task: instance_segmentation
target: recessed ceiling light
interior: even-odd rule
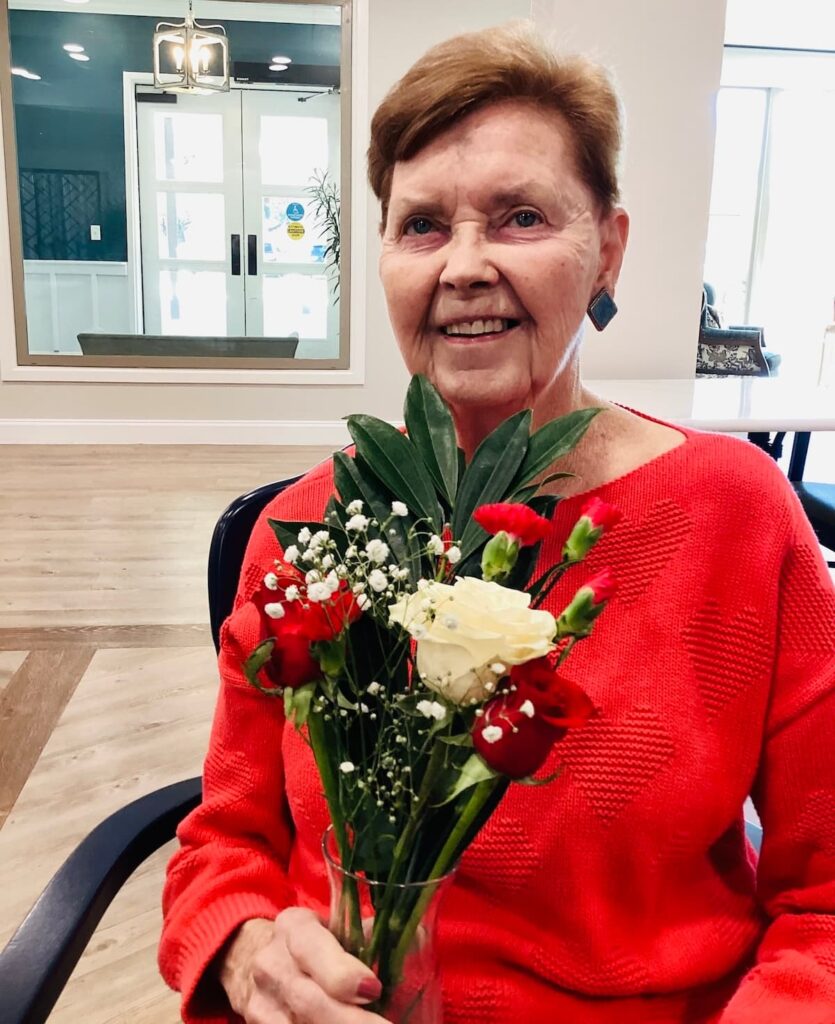
[[[24,68],[15,67],[11,69],[12,75],[35,81],[41,80],[41,76]]]
[[[71,54],[79,53],[83,53],[85,49],[84,47],[78,44],[69,43],[64,45],[63,48],[65,51]]]
[[[288,66],[287,64],[274,63],[270,65],[269,70],[274,72],[278,72],[282,71],[287,70]]]
[[[81,53],[77,53],[73,52],[68,54],[71,59],[81,62],[87,62],[91,59],[88,55]]]
[[[292,63],[292,59],[286,56],[274,56],[271,61],[276,64],[288,64]]]

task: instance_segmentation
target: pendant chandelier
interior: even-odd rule
[[[189,0],[188,12],[184,22],[178,24],[163,22],[157,24],[153,39],[153,52],[154,86],[167,91],[199,93],[225,92],[230,90],[230,59],[228,38],[223,25],[203,25],[194,20],[193,1]]]

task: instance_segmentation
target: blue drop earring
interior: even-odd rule
[[[593,297],[587,309],[588,315],[595,328],[599,331],[603,331],[617,313],[617,307],[608,290],[604,287]]]

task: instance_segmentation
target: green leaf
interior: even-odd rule
[[[483,782],[498,778],[498,773],[488,766],[478,754],[473,753],[461,767],[455,773],[452,786],[441,802],[433,806],[442,806],[457,798],[464,791]]]
[[[439,534],[442,528],[442,517],[431,476],[416,450],[407,437],[389,423],[367,415],[354,415],[347,418],[348,427],[359,454],[364,462],[394,497],[406,503],[410,510],[428,521]]]
[[[438,741],[450,746],[461,747],[472,746],[472,739],[470,733],[464,733],[450,736],[440,737]]]
[[[579,443],[591,422],[601,410],[600,408],[578,410],[567,415],[548,422],[531,436],[526,455],[513,482],[513,492],[531,482],[557,459],[568,453]]]
[[[251,685],[261,692],[269,696],[281,696],[284,691],[284,687],[265,687],[258,678],[259,673],[270,660],[275,644],[275,640],[271,638],[259,644],[243,665],[244,674]]]
[[[524,778],[514,780],[517,784],[535,787],[546,785],[551,783],[559,777],[563,772],[563,766],[559,766],[556,770],[544,778],[538,779],[531,776]]]
[[[531,410],[523,410],[506,420],[481,442],[466,470],[460,484],[453,514],[452,526],[453,536],[460,539],[463,559],[484,541],[487,535],[472,518],[474,510],[482,504],[504,501],[523,461],[528,446]]]
[[[541,489],[550,483],[563,479],[574,478],[575,474],[564,472],[558,472],[548,475],[536,484],[527,485],[516,491],[508,500],[525,504],[529,504],[531,498],[537,495]]]
[[[312,701],[317,687],[316,683],[308,683],[294,689],[290,701],[290,713],[289,717],[297,730],[301,730],[306,723],[310,714]],[[285,709],[287,703],[285,700]]]
[[[431,476],[439,494],[449,509],[454,504],[458,483],[458,451],[454,424],[450,411],[433,385],[423,375],[417,375],[412,378],[407,394],[404,413],[409,439],[417,450]]]
[[[336,452],[334,456],[335,482],[346,504],[355,499],[361,499],[371,513],[380,523],[391,517],[391,502],[394,497],[375,476],[360,457],[352,459],[343,452]],[[414,584],[421,575],[420,557],[416,542],[410,542],[408,535],[410,526],[414,523],[413,517],[395,517],[388,528],[396,530],[395,534],[380,535],[392,549],[399,564],[409,569]]]
[[[298,534],[305,526],[313,533],[324,529],[328,530],[331,538],[336,543],[338,551],[343,554],[349,543],[347,536],[340,526],[332,521],[327,523],[310,521],[282,521],[268,518],[268,523],[275,535],[283,552],[291,545],[298,545]]]

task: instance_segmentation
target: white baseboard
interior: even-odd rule
[[[39,419],[0,419],[0,444],[173,445],[277,445],[300,446],[311,445],[341,447],[350,441],[346,424],[341,420],[294,421],[154,420],[90,419]]]

